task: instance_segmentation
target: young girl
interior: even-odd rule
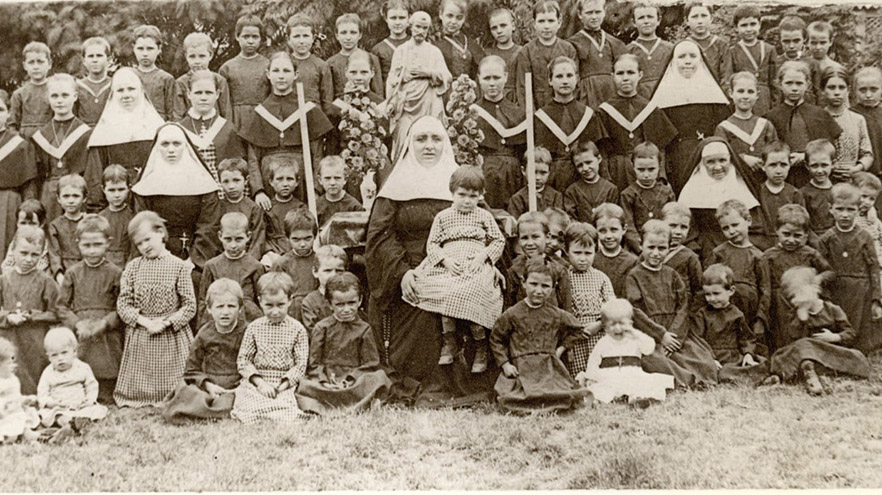
[[[638,34],[637,38],[626,46],[626,50],[637,57],[640,66],[646,74],[641,78],[637,89],[640,95],[646,98],[650,97],[665,69],[664,63],[670,56],[673,50],[673,44],[660,38],[656,32],[660,23],[660,8],[656,5],[645,3],[639,3],[633,7],[633,15]]]
[[[832,184],[831,175],[833,170],[836,151],[835,146],[829,141],[825,139],[818,139],[806,143],[804,157],[804,169],[808,171],[810,179],[800,190],[805,202],[805,206],[810,218],[811,236],[811,245],[816,246],[817,237],[822,235],[836,224],[831,212],[832,200]]]
[[[89,365],[77,358],[77,338],[70,329],[63,327],[50,329],[44,339],[44,348],[50,362],[40,377],[37,394],[40,411],[41,422],[44,427],[67,426],[76,418],[96,421],[106,418],[108,408],[97,403],[99,391],[99,385]]]
[[[771,357],[770,369],[772,374],[762,383],[773,384],[794,378],[801,374],[807,391],[812,395],[821,395],[824,391],[823,383],[819,379],[817,372],[819,366],[836,373],[842,373],[861,378],[869,378],[871,371],[870,364],[865,355],[855,349],[850,348],[857,336],[845,313],[839,306],[821,298],[821,278],[813,268],[803,266],[790,268],[783,274],[781,282],[784,290],[796,310],[795,315],[782,330],[782,345]]]
[[[484,52],[477,40],[462,32],[462,28],[465,24],[468,12],[468,2],[464,0],[441,0],[439,14],[442,31],[435,41],[435,45],[441,50],[448,69],[451,74],[466,74],[474,81],[476,78],[479,61],[484,58]]]
[[[601,103],[607,100],[615,94],[615,86],[611,75],[613,71],[613,63],[622,54],[626,53],[626,48],[624,43],[602,29],[605,13],[603,0],[580,0],[579,15],[583,29],[578,32],[567,40],[574,46],[578,54],[579,78],[579,91],[580,101],[594,109]]]
[[[76,237],[77,224],[85,214],[83,210],[86,196],[85,182],[83,178],[75,173],[61,177],[58,182],[58,188],[56,200],[64,213],[50,222],[49,227],[49,251],[50,269],[56,280],[60,284],[67,269],[81,260],[81,255],[77,246]]]
[[[555,0],[538,0],[533,7],[533,18],[536,38],[525,44],[518,54],[515,65],[517,81],[517,101],[521,107],[526,107],[525,90],[525,76],[528,72],[532,74],[533,102],[534,108],[541,108],[548,104],[552,101],[554,94],[550,85],[551,73],[553,68],[550,64],[555,60],[563,56],[573,61],[578,59],[578,53],[571,43],[561,39],[557,36],[561,23],[561,11],[559,3]],[[574,99],[577,89],[576,73],[574,69],[570,86],[570,91]]]
[[[733,14],[733,20],[739,40],[728,48],[723,58],[721,80],[727,84],[734,73],[745,71],[755,76],[757,83],[757,93],[756,109],[758,114],[765,114],[771,106],[771,97],[770,84],[775,80],[777,68],[776,64],[778,56],[775,47],[757,37],[760,33],[761,16],[760,9],[755,5],[739,5]]]
[[[582,325],[573,315],[552,305],[549,300],[554,286],[554,275],[551,267],[538,258],[526,262],[524,285],[527,296],[504,312],[495,324],[491,337],[491,347],[497,363],[502,369],[495,386],[498,402],[503,409],[517,413],[544,412],[570,409],[579,406],[587,390],[580,388],[570,376],[560,357],[581,333]]]
[[[605,203],[598,206],[594,212],[599,241],[598,243],[599,249],[594,261],[594,267],[606,274],[609,278],[616,294],[624,294],[624,282],[627,274],[639,261],[638,256],[624,249],[622,245],[622,240],[626,231],[625,213],[620,206],[610,203]]]
[[[38,200],[34,199],[29,199],[22,202],[15,211],[16,225],[17,230],[23,226],[31,226],[36,227],[45,232],[46,224],[46,210]],[[15,264],[12,248],[13,241],[13,237],[9,237],[10,242],[1,266],[4,274],[14,270]],[[37,261],[37,268],[39,271],[49,273],[48,236],[47,237],[38,260]]]
[[[135,248],[131,245],[131,241],[126,233],[128,224],[134,215],[130,199],[130,178],[125,168],[120,165],[111,165],[105,169],[102,178],[103,191],[108,206],[98,213],[107,220],[111,229],[107,232],[109,240],[107,251],[107,260],[121,268],[134,256]]]
[[[737,72],[729,77],[729,96],[732,100],[735,108],[734,113],[716,126],[714,135],[725,138],[736,152],[754,172],[760,172],[763,163],[762,154],[766,147],[777,140],[777,133],[774,126],[767,120],[754,113],[758,98],[757,79],[752,72]]]
[[[380,366],[380,355],[370,326],[359,317],[362,294],[360,281],[353,273],[345,272],[331,277],[325,288],[325,295],[333,310],[333,314],[319,322],[311,333],[308,373],[297,388],[297,400],[300,407],[305,411],[322,415],[332,414],[336,411],[355,411],[367,409],[375,402],[386,398],[392,383]]]
[[[687,286],[688,294],[693,306],[700,304],[701,278],[702,269],[700,260],[698,255],[686,245],[687,235],[690,230],[690,226],[692,219],[689,209],[676,202],[672,202],[665,205],[662,209],[661,219],[670,227],[670,248],[664,258],[664,264],[673,268]]]
[[[16,233],[12,247],[14,269],[0,276],[0,335],[11,341],[19,351],[21,366],[18,371],[22,393],[26,395],[32,395],[36,393],[39,376],[48,363],[43,348],[43,339],[49,327],[57,321],[58,287],[48,274],[38,269],[38,263],[45,241],[44,231],[34,226],[21,226]]]
[[[685,14],[687,25],[689,29],[689,39],[698,45],[712,75],[719,81],[722,73],[722,61],[727,48],[727,41],[710,32],[711,25],[713,20],[711,7],[699,2],[687,5]]]
[[[849,109],[849,77],[841,67],[828,67],[821,72],[821,86],[827,104],[825,108],[842,130],[834,143],[836,151],[832,176],[834,181],[849,180],[854,173],[868,170],[872,167],[874,159],[874,151],[871,143],[866,120],[864,116]]]
[[[443,345],[438,364],[447,365],[452,363],[457,349],[456,330],[458,320],[466,320],[471,330],[471,334],[479,348],[472,366],[472,373],[481,373],[487,370],[487,332],[502,312],[502,293],[496,281],[494,266],[502,254],[505,244],[505,239],[489,211],[477,207],[477,203],[484,190],[484,180],[479,169],[471,167],[460,167],[450,176],[450,190],[453,196],[453,206],[436,214],[427,242],[427,256],[417,269],[418,305],[422,310],[441,314]]]
[[[235,400],[231,416],[245,423],[253,423],[265,418],[280,422],[294,422],[303,416],[298,406],[295,391],[306,371],[309,350],[307,332],[301,324],[288,315],[288,309],[292,302],[294,283],[286,273],[271,272],[262,276],[257,283],[260,303],[264,316],[251,323],[246,329],[237,360],[237,366],[242,379],[235,392]]]
[[[301,306],[301,321],[311,335],[316,324],[333,314],[333,308],[327,298],[326,286],[328,281],[335,275],[345,272],[348,260],[345,250],[339,246],[331,244],[321,246],[315,250],[315,263],[312,270],[313,275],[317,279],[319,287],[305,296]]]
[[[175,388],[184,373],[192,339],[189,323],[196,313],[196,300],[189,267],[186,262],[170,253],[165,246],[168,236],[164,220],[153,211],[142,211],[133,218],[128,227],[129,236],[141,255],[128,263],[122,275],[121,286],[117,309],[120,319],[126,324],[125,342],[114,399],[119,407],[159,406],[167,394]]]
[[[32,440],[37,438],[37,434],[33,433],[33,429],[39,426],[40,422],[39,416],[34,408],[26,404],[20,390],[20,383],[15,373],[17,367],[16,358],[17,351],[14,345],[7,339],[0,337],[0,444],[13,442],[23,435]]]
[[[642,356],[653,354],[655,347],[655,340],[633,327],[633,308],[626,299],[611,299],[603,304],[600,310],[605,335],[597,343],[590,355],[586,369],[576,377],[580,384],[587,383],[587,387],[592,393],[596,401],[608,403],[619,397],[627,397],[628,403],[643,408],[649,405],[651,400],[662,401],[666,398],[666,390],[674,388],[673,376],[656,373],[645,373],[641,367]]]
[[[564,206],[570,216],[576,220],[589,223],[593,218],[593,209],[601,203],[618,203],[619,197],[619,191],[616,186],[606,179],[600,176],[599,170],[602,159],[599,150],[594,142],[585,140],[579,140],[571,152],[572,165],[580,176],[578,180],[569,184],[564,193]]]
[[[625,214],[625,222],[627,226],[625,240],[629,249],[636,253],[640,252],[641,239],[639,233],[639,228],[647,221],[654,218],[662,218],[662,212],[665,205],[676,200],[673,191],[664,179],[659,177],[661,159],[659,147],[650,142],[643,142],[633,148],[632,158],[628,160],[633,162],[632,173],[635,180],[622,191],[620,197],[620,202]]]
[[[569,285],[564,264],[557,262],[547,254],[547,248],[549,228],[547,216],[539,212],[528,212],[518,218],[517,227],[518,245],[522,253],[513,260],[506,274],[506,287],[508,292],[507,307],[513,306],[516,302],[524,298],[526,294],[524,283],[527,275],[526,266],[531,258],[538,257],[549,266],[552,274],[554,291],[549,297],[549,304],[558,308],[568,297]]]
[[[18,209],[23,199],[27,200],[37,196],[38,179],[38,171],[35,163],[33,147],[30,142],[20,137],[16,131],[5,126],[8,118],[9,95],[4,91],[0,90],[0,202],[3,212],[0,216],[0,258],[5,258],[7,254],[7,247],[12,240],[15,232],[19,213]]]

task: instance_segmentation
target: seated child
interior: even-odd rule
[[[503,301],[494,266],[502,254],[505,244],[505,239],[491,213],[476,205],[484,190],[483,175],[477,167],[459,167],[451,176],[449,185],[453,198],[453,205],[435,215],[426,246],[427,255],[417,268],[417,292],[420,298],[415,304],[423,310],[441,315],[443,344],[438,365],[452,365],[457,348],[456,327],[461,319],[467,324],[478,349],[471,369],[472,373],[484,373],[488,364],[487,332],[502,312]]]
[[[360,280],[351,273],[345,272],[332,276],[327,282],[325,293],[334,313],[320,321],[312,331],[307,376],[301,381],[297,391],[297,401],[303,411],[324,415],[331,414],[337,411],[357,411],[367,409],[376,401],[385,399],[391,386],[391,381],[380,366],[380,356],[371,327],[359,317],[362,296]]]
[[[650,142],[644,142],[635,147],[632,154],[633,168],[636,180],[624,190],[620,196],[621,205],[624,212],[624,223],[628,227],[624,238],[628,248],[635,253],[640,253],[641,240],[637,229],[647,221],[654,218],[662,218],[662,208],[668,203],[677,201],[672,189],[663,178],[659,178],[660,164],[660,152],[657,146]]]
[[[291,277],[284,273],[272,272],[263,275],[258,282],[258,294],[264,316],[249,324],[244,335],[237,360],[237,367],[242,379],[235,391],[235,399],[230,416],[245,423],[254,423],[264,418],[279,422],[296,422],[303,414],[298,406],[295,391],[306,370],[309,349],[306,329],[296,320],[289,316],[289,307],[293,301],[295,285]]]
[[[550,300],[555,283],[555,274],[551,266],[540,259],[534,258],[526,262],[524,269],[524,285],[526,297],[504,312],[497,321],[490,337],[492,350],[497,363],[502,369],[494,387],[498,396],[497,401],[504,410],[519,413],[564,410],[579,407],[588,391],[580,387],[570,376],[560,357],[571,345],[573,339],[581,334],[582,324],[571,314],[554,306]]]
[[[324,245],[315,250],[315,262],[312,272],[318,283],[318,289],[311,292],[303,299],[301,312],[303,324],[311,336],[313,329],[317,323],[332,315],[334,311],[326,297],[326,285],[329,279],[346,271],[346,266],[348,259],[345,251],[341,247],[334,245]]]
[[[129,194],[130,190],[128,173],[124,167],[116,163],[105,168],[102,177],[104,195],[109,205],[98,214],[108,220],[110,227],[108,232],[109,240],[109,245],[107,249],[107,259],[119,267],[124,268],[129,259],[134,256],[136,251],[127,234],[127,227],[134,214],[129,201]]]
[[[573,164],[581,179],[571,183],[564,193],[564,204],[568,214],[576,221],[589,222],[593,221],[593,209],[601,203],[618,203],[619,191],[613,183],[599,175],[599,167],[602,158],[598,149],[593,141],[579,141],[572,151],[571,157]]]
[[[284,226],[290,247],[289,251],[273,263],[271,271],[284,272],[291,277],[293,284],[292,301],[288,306],[289,314],[299,322],[301,318],[301,307],[303,298],[310,292],[318,288],[318,283],[313,276],[312,271],[315,261],[314,242],[317,231],[316,221],[312,214],[304,208],[289,211],[284,220]]]
[[[316,198],[316,205],[318,225],[322,227],[336,212],[355,212],[364,210],[363,204],[345,190],[346,182],[346,164],[339,155],[329,155],[320,160],[318,173],[319,183],[326,193]]]
[[[97,403],[99,385],[88,365],[77,358],[77,339],[73,332],[64,326],[50,329],[44,339],[44,347],[50,363],[42,373],[38,386],[37,395],[40,408],[39,412],[42,425],[47,428],[55,426],[63,427],[69,426],[75,431],[79,431],[84,425],[80,419],[96,421],[106,418],[108,408]]]
[[[875,205],[882,187],[882,181],[870,172],[859,172],[852,177],[852,182],[860,189],[861,195],[860,205],[856,222],[859,227],[868,232],[873,239],[877,257],[882,265],[882,221],[880,221]]]
[[[809,394],[817,396],[830,391],[829,384],[821,381],[817,373],[822,369],[868,379],[872,370],[867,357],[859,351],[850,347],[858,336],[850,324],[845,313],[839,306],[821,298],[821,278],[813,268],[803,266],[788,269],[782,276],[781,284],[791,303],[796,309],[795,318],[791,318],[783,332],[780,348],[772,355],[770,365],[771,375],[762,383],[774,384],[801,376]]]
[[[548,221],[544,214],[537,212],[529,212],[518,217],[517,228],[518,244],[522,253],[515,258],[506,273],[506,284],[507,292],[506,307],[512,306],[526,295],[524,284],[526,277],[526,264],[530,258],[538,257],[551,268],[554,291],[549,297],[549,304],[558,308],[568,297],[568,280],[565,266],[555,261],[546,254],[546,248],[548,241]]]
[[[690,209],[685,207],[678,203],[673,202],[665,205],[662,210],[662,219],[670,229],[670,248],[664,259],[664,264],[673,268],[687,285],[687,297],[691,298],[690,307],[694,308],[700,305],[701,277],[702,269],[699,257],[694,251],[685,245],[686,240],[689,233],[692,219]]]
[[[624,281],[627,274],[639,261],[638,256],[622,248],[622,240],[626,231],[625,215],[624,211],[620,206],[610,203],[603,203],[594,209],[595,223],[598,232],[599,248],[594,260],[594,267],[603,272],[609,277],[616,294],[624,294]]]
[[[549,207],[560,208],[564,207],[563,195],[547,184],[552,160],[551,155],[545,147],[537,146],[534,151],[535,177],[537,200],[537,211],[543,211]],[[525,185],[508,200],[507,210],[513,217],[518,218],[529,210],[529,186]],[[522,168],[525,184],[527,180],[526,165]]]
[[[245,189],[248,171],[248,164],[243,158],[229,158],[221,161],[217,167],[218,178],[223,192],[223,198],[219,200],[220,215],[233,212],[238,212],[244,214],[248,220],[247,230],[249,239],[246,244],[248,254],[259,260],[262,256],[264,251],[266,230],[265,225],[265,211],[245,194]]]
[[[587,368],[576,377],[577,381],[591,391],[595,401],[609,403],[620,397],[626,397],[629,404],[644,408],[648,406],[652,400],[663,401],[666,396],[666,390],[675,388],[673,376],[657,373],[646,373],[642,368],[642,356],[653,354],[655,347],[655,340],[633,327],[633,308],[626,299],[611,299],[603,304],[600,310],[604,332],[604,336],[597,342],[588,359]]]
[[[33,408],[26,404],[26,400],[21,394],[19,381],[15,373],[17,352],[15,346],[5,338],[0,337],[0,444],[11,443],[23,436],[27,439],[34,440],[39,436],[32,430],[40,425],[38,413]]]
[[[83,207],[85,202],[86,186],[85,180],[76,173],[59,178],[57,199],[63,210],[63,215],[56,218],[49,223],[49,254],[50,268],[57,283],[61,284],[64,274],[69,268],[82,259],[76,240],[76,232],[77,224],[82,218],[84,214]]]
[[[237,360],[246,325],[240,314],[243,301],[243,291],[236,281],[226,278],[219,278],[211,283],[204,296],[211,319],[200,328],[190,348],[190,353],[182,381],[166,400],[162,414],[165,421],[176,423],[187,417],[220,419],[230,417],[234,399],[234,391],[241,381],[237,366]]]
[[[36,227],[45,232],[46,224],[46,211],[42,204],[36,199],[29,199],[22,202],[16,210],[16,230],[24,226],[31,226]],[[37,261],[37,270],[41,272],[49,273],[48,240],[44,234],[44,243],[39,257]],[[15,264],[13,254],[14,239],[11,239],[1,266],[3,275],[15,269]]]
[[[785,204],[798,204],[804,207],[805,201],[801,191],[786,181],[791,168],[790,148],[784,141],[775,141],[766,146],[762,153],[762,168],[767,180],[759,188],[759,199],[761,214],[754,216],[749,230],[750,240],[759,250],[764,251],[773,246],[777,243],[777,237],[775,233],[778,209]],[[768,219],[768,226],[763,219]]]

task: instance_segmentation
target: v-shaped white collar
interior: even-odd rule
[[[589,107],[586,107],[581,119],[573,131],[568,136],[551,117],[542,109],[538,110],[535,115],[552,133],[559,141],[565,145],[568,151],[570,145],[580,136],[587,126],[594,114],[593,110]]]
[[[56,159],[61,159],[64,155],[77,140],[90,130],[89,126],[81,122],[77,128],[71,131],[57,147],[50,143],[39,129],[32,137],[33,141],[51,156]]]

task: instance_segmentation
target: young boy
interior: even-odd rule
[[[333,99],[341,98],[344,92],[347,81],[347,68],[350,55],[359,48],[358,44],[361,39],[361,19],[356,13],[347,13],[336,17],[336,38],[341,47],[340,51],[326,60],[331,72],[334,89]],[[383,97],[385,89],[380,62],[376,55],[370,54],[371,67],[373,75],[370,81],[369,90]]]
[[[50,77],[44,86],[54,115],[51,121],[37,130],[32,136],[35,147],[37,168],[42,184],[40,197],[47,210],[47,218],[50,222],[63,213],[56,200],[58,192],[58,181],[60,177],[74,173],[83,174],[86,168],[88,140],[91,134],[90,127],[73,115],[74,104],[77,100],[77,85],[72,75],[59,73]]]
[[[729,95],[734,104],[735,110],[731,116],[717,125],[714,134],[726,139],[732,147],[752,170],[757,170],[762,166],[763,162],[761,157],[762,151],[767,145],[778,139],[775,127],[767,120],[754,113],[760,92],[756,76],[750,72],[737,72],[729,77]]]
[[[549,225],[548,240],[546,247],[546,254],[555,261],[568,268],[569,262],[561,256],[566,254],[565,247],[565,233],[568,226],[572,222],[569,215],[562,208],[547,208],[541,212],[546,216]]]
[[[74,330],[80,342],[79,357],[92,368],[99,385],[98,399],[103,403],[111,403],[123,351],[123,328],[116,311],[116,302],[119,295],[122,267],[110,262],[106,257],[110,239],[108,234],[111,226],[104,217],[94,214],[88,214],[76,226],[76,242],[83,259],[67,270],[59,293],[58,314],[62,324]]]
[[[760,188],[760,195],[758,199],[762,213],[753,217],[750,228],[750,240],[760,251],[764,251],[773,246],[777,243],[776,231],[777,213],[779,208],[786,204],[797,204],[805,207],[805,202],[802,192],[786,181],[790,170],[790,147],[782,141],[774,141],[766,146],[762,151],[763,171],[767,179]],[[765,218],[770,219],[767,226],[763,220]]]
[[[348,259],[344,249],[335,245],[324,245],[315,250],[315,263],[312,269],[313,275],[318,282],[318,288],[306,295],[302,302],[302,323],[311,334],[316,324],[333,314],[333,310],[326,297],[326,285],[329,279],[335,275],[345,272]]]
[[[626,234],[625,212],[620,206],[610,203],[605,203],[598,206],[594,211],[595,223],[598,233],[598,242],[599,248],[594,261],[594,267],[603,272],[610,278],[616,294],[624,294],[624,280],[626,275],[639,261],[638,256],[624,249],[622,245],[623,238]]]
[[[318,105],[321,111],[327,114],[330,106],[334,99],[334,83],[330,68],[327,63],[311,53],[314,40],[314,28],[312,19],[304,14],[295,14],[289,18],[286,24],[288,34],[287,43],[296,66],[297,76],[297,81],[303,83],[305,100],[310,101]]]
[[[547,149],[537,146],[534,151],[535,176],[537,200],[537,211],[542,211],[547,208],[564,208],[563,195],[553,188],[547,185],[551,163],[551,155]],[[518,218],[529,210],[529,186],[525,185],[509,199],[507,210],[513,217]],[[525,183],[527,181],[525,165],[522,169]]]
[[[380,62],[381,72],[381,80],[385,82],[387,80],[391,66],[393,54],[396,48],[408,40],[407,30],[409,17],[409,6],[407,1],[403,0],[387,0],[383,5],[383,15],[390,33],[388,37],[379,42],[371,48],[370,52],[378,58]]]
[[[661,218],[667,226],[670,232],[669,246],[664,257],[664,264],[674,269],[684,281],[688,290],[687,297],[691,296],[691,309],[701,305],[701,277],[702,269],[699,256],[685,244],[689,233],[692,219],[690,210],[678,203],[672,202],[663,206]]]
[[[873,239],[868,232],[860,228],[855,228],[861,201],[861,190],[849,183],[838,183],[831,188],[832,203],[830,208],[835,224],[820,237],[819,252],[827,259],[836,275],[829,285],[831,300],[843,309],[858,335],[856,347],[863,352],[867,353],[878,348],[882,340],[876,323],[871,321],[882,319],[882,289],[880,289],[880,267]]]
[[[729,200],[722,203],[716,210],[716,216],[722,231],[727,241],[714,248],[712,256],[707,260],[708,264],[720,263],[732,270],[735,295],[735,303],[742,312],[746,323],[752,331],[758,341],[764,344],[758,348],[759,354],[768,357],[768,351],[765,347],[766,334],[769,327],[770,285],[768,266],[761,262],[763,252],[751,244],[748,233],[751,223],[751,216],[746,206],[738,200]]]
[[[579,13],[582,29],[567,40],[574,46],[578,54],[579,82],[579,98],[581,102],[593,108],[615,95],[615,87],[612,76],[614,62],[619,56],[627,51],[623,42],[602,29],[602,25],[605,18],[605,0],[579,0]]]
[[[279,153],[267,157],[265,161],[264,175],[267,179],[274,192],[271,209],[267,212],[266,227],[266,255],[260,261],[265,265],[271,265],[276,258],[290,251],[288,238],[285,232],[285,218],[289,212],[305,207],[304,203],[294,196],[297,187],[301,169],[300,164],[295,156],[289,153]]]
[[[195,71],[204,70],[209,70],[209,65],[214,55],[214,45],[206,33],[195,32],[189,34],[184,38],[183,47],[189,71],[177,79],[175,83],[175,96],[173,112],[174,120],[178,121],[184,117],[191,106],[189,98],[191,79]],[[224,77],[216,73],[212,73],[216,82],[217,97],[216,108],[221,117],[231,119],[233,114],[228,83]]]
[[[698,44],[713,76],[719,81],[722,73],[722,63],[727,47],[727,41],[710,32],[713,20],[711,6],[699,2],[690,4],[686,6],[687,25],[689,29],[689,38]]]
[[[599,167],[602,158],[598,149],[593,141],[579,141],[571,153],[571,159],[581,179],[571,184],[564,193],[564,204],[568,214],[577,221],[590,223],[593,219],[593,209],[601,203],[618,203],[619,192],[615,185],[599,175]]]
[[[861,200],[856,223],[858,226],[869,233],[873,239],[877,257],[882,265],[882,220],[879,219],[877,211],[874,206],[882,190],[882,181],[876,176],[868,172],[858,172],[852,178],[852,183],[860,189],[861,195]]]
[[[779,67],[785,62],[790,61],[801,61],[807,63],[810,68],[812,82],[816,80],[817,65],[810,53],[806,48],[806,23],[801,17],[794,15],[787,15],[782,18],[778,26],[778,30],[781,49],[778,53],[778,59],[775,64]],[[813,86],[806,93],[805,97],[808,102],[812,103],[816,103],[816,97]],[[778,87],[777,90],[778,101],[783,101],[783,96]]]
[[[806,29],[810,54],[816,69],[812,83],[815,92],[818,96],[818,104],[823,106],[822,97],[822,89],[820,86],[820,78],[822,73],[829,68],[833,68],[845,71],[844,67],[829,56],[829,52],[832,47],[833,33],[833,27],[829,22],[823,21],[814,21],[809,24]]]
[[[84,41],[82,45],[83,62],[86,69],[86,76],[76,81],[78,93],[76,111],[76,115],[88,125],[92,127],[97,123],[109,97],[111,82],[108,76],[108,65],[111,49],[109,42],[104,37],[92,37]]]
[[[364,210],[362,203],[346,192],[346,163],[337,155],[324,156],[319,163],[318,178],[325,193],[316,199],[316,206],[319,226],[323,226],[334,214],[342,212],[355,212]]]
[[[25,139],[30,138],[36,130],[49,122],[53,115],[45,85],[52,65],[50,48],[42,42],[32,41],[25,46],[22,52],[23,59],[23,66],[27,74],[27,81],[20,87],[13,92],[9,107],[9,116],[6,124],[9,128],[14,129]]]
[[[145,92],[156,110],[164,120],[168,121],[172,119],[175,102],[175,80],[173,76],[156,65],[156,60],[162,52],[162,34],[156,26],[148,25],[142,25],[134,29],[133,38],[133,50],[137,63],[137,73],[144,87]]]
[[[550,295],[549,304],[558,307],[570,297],[566,267],[556,262],[546,255],[546,249],[548,238],[548,220],[541,212],[530,212],[522,215],[518,218],[518,244],[522,253],[514,259],[506,274],[508,292],[506,306],[510,308],[525,297],[526,265],[531,258],[537,258],[549,267],[551,272],[554,292]]]
[[[643,73],[638,89],[639,94],[643,97],[649,99],[666,68],[666,63],[673,51],[673,44],[658,37],[656,31],[660,23],[658,7],[647,3],[641,3],[633,7],[633,17],[639,36],[626,47],[627,52],[636,55]]]
[[[218,235],[224,249],[223,253],[207,261],[204,266],[199,287],[199,305],[197,313],[200,323],[200,327],[209,321],[210,312],[204,311],[212,305],[208,300],[207,295],[210,288],[216,281],[226,278],[237,283],[243,295],[239,303],[243,308],[246,322],[254,321],[262,315],[257,303],[256,286],[258,280],[266,271],[262,264],[246,250],[249,241],[252,237],[247,216],[240,212],[230,212],[222,215]]]
[[[220,162],[218,166],[218,174],[224,195],[220,202],[220,215],[232,212],[242,213],[248,220],[247,230],[251,241],[247,246],[247,252],[256,259],[261,259],[265,248],[265,212],[253,201],[245,195],[245,188],[247,180],[247,162],[241,158],[229,158]]]
[[[270,94],[270,86],[268,78],[258,76],[267,72],[269,65],[269,60],[258,51],[261,45],[264,24],[260,18],[254,15],[243,15],[237,19],[235,29],[236,39],[240,48],[239,55],[225,62],[217,73],[227,80],[229,87],[229,95],[232,107],[232,122],[237,129],[241,120],[241,116],[262,102]]]
[[[302,301],[308,293],[318,288],[318,282],[313,275],[312,270],[316,261],[316,257],[313,246],[317,230],[316,219],[305,207],[288,212],[284,219],[285,234],[290,244],[290,251],[286,253],[273,264],[272,271],[287,273],[294,282],[294,288],[291,296],[292,302],[289,308],[288,314],[297,320],[301,320],[301,309]]]
[[[466,74],[470,79],[475,80],[479,61],[484,58],[484,52],[478,41],[462,31],[462,27],[465,23],[469,4],[466,0],[440,0],[439,16],[441,24],[441,32],[436,36],[434,43],[441,51],[450,74]]]
[[[106,256],[108,260],[123,269],[135,251],[128,236],[127,227],[134,215],[129,200],[129,177],[125,168],[117,164],[108,166],[104,171],[102,178],[103,191],[108,205],[98,214],[109,221],[108,237],[109,243]]]
[[[578,53],[570,42],[558,38],[557,34],[561,24],[561,13],[559,3],[555,0],[538,0],[533,7],[533,16],[536,38],[527,43],[519,52],[516,58],[516,91],[518,104],[522,107],[526,107],[525,92],[525,73],[532,73],[533,101],[534,108],[541,108],[553,100],[554,94],[551,88],[551,77],[549,65],[552,61],[560,57],[566,57],[573,61],[578,59]],[[571,92],[575,96],[576,88],[574,80]]]
[[[882,170],[882,107],[879,102],[882,98],[882,72],[879,68],[871,66],[859,69],[854,76],[854,98],[857,103],[849,108],[864,116],[867,123],[868,131],[874,154],[874,162],[869,172],[879,175]]]
[[[733,74],[744,71],[753,74],[757,82],[757,97],[755,112],[760,115],[765,114],[772,106],[770,84],[776,79],[777,71],[777,53],[775,47],[758,38],[761,25],[761,14],[759,8],[755,5],[739,5],[735,11],[733,20],[739,40],[727,50],[723,59],[721,75],[724,87],[732,88],[729,79]]]
[[[831,212],[832,198],[832,184],[830,177],[833,166],[833,160],[836,151],[834,145],[829,141],[821,139],[811,141],[806,145],[805,152],[806,167],[811,177],[808,184],[800,189],[805,201],[805,205],[811,220],[811,230],[815,236],[820,236],[833,226],[835,222]]]
[[[506,74],[506,79],[504,83],[504,98],[511,102],[517,102],[516,89],[516,61],[522,45],[513,42],[514,20],[514,15],[508,8],[498,7],[489,13],[489,29],[494,41],[492,45],[485,48],[485,56],[499,56],[504,62],[504,70]],[[479,82],[481,78],[480,74],[482,62],[479,66]]]
[[[58,182],[58,189],[57,200],[63,211],[63,215],[50,222],[48,232],[50,269],[56,281],[60,286],[64,278],[64,274],[69,268],[82,259],[78,246],[76,232],[77,224],[84,216],[83,206],[85,201],[85,181],[80,175],[72,174],[61,177]]]
[[[662,210],[665,205],[676,200],[673,191],[666,181],[658,177],[660,169],[660,152],[657,146],[650,142],[644,142],[634,148],[633,156],[634,172],[636,179],[634,183],[626,188],[620,195],[620,201],[624,214],[624,223],[627,227],[625,242],[631,251],[640,254],[642,242],[638,230],[647,220],[661,218]]]

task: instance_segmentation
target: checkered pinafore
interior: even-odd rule
[[[583,272],[576,271],[572,268],[568,268],[568,274],[570,279],[571,293],[573,304],[572,313],[583,326],[600,320],[600,309],[605,302],[615,298],[613,287],[611,282],[607,275],[597,269],[591,268]],[[604,336],[606,332],[602,330],[588,338],[580,338],[568,352],[566,364],[568,370],[573,377],[585,370],[588,362],[589,355],[599,340]]]

